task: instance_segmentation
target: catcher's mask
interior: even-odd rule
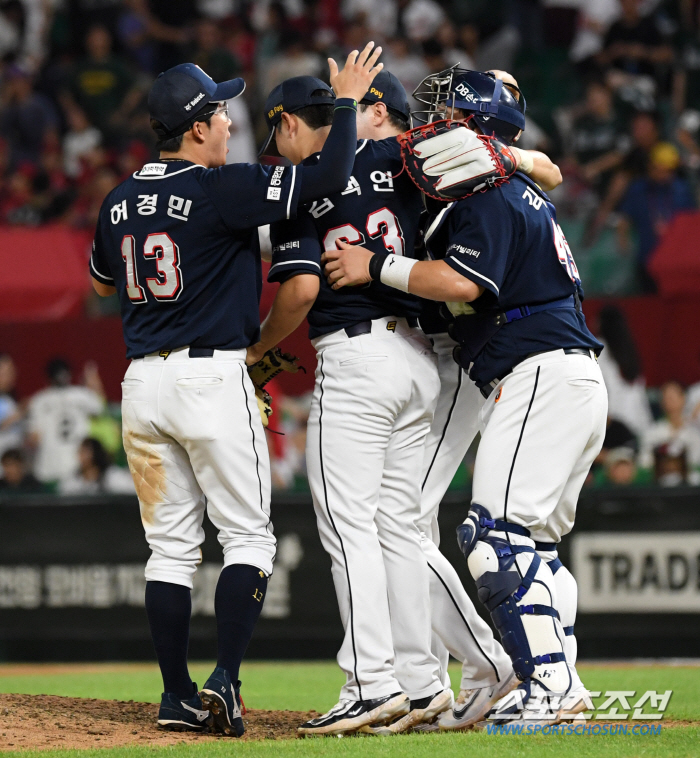
[[[483,133],[510,145],[524,129],[526,104],[524,96],[518,87],[496,78],[493,74],[462,69],[456,65],[443,71],[426,77],[413,92],[413,98],[428,107],[415,110],[411,114],[413,126],[443,119],[453,119],[455,108],[472,114],[467,120],[473,120]]]

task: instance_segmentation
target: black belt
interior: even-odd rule
[[[215,350],[220,350],[219,348],[197,347],[189,347],[188,353],[190,358],[213,357]],[[162,350],[157,353],[166,360],[172,351],[172,350]],[[133,360],[145,358],[148,355],[152,355],[155,353],[151,353],[147,354],[139,355],[131,357]]]
[[[351,338],[371,333],[372,324],[372,320],[366,320],[345,328],[344,330],[347,336]],[[418,325],[418,318],[411,317],[406,319],[407,323],[410,328],[416,328]]]
[[[488,398],[495,387],[505,377],[501,377],[493,380],[489,383],[479,388],[481,393],[484,398]],[[562,351],[568,355],[574,354],[579,355],[583,355],[591,358],[592,351],[590,349],[580,348],[567,348]],[[529,358],[552,351],[538,351],[527,356],[522,360],[526,360]],[[512,372],[512,368],[507,375]]]

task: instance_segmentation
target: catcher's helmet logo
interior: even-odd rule
[[[477,96],[465,83],[460,83],[455,87],[455,91],[465,100],[469,102],[477,102]]]

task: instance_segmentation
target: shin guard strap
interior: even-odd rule
[[[531,615],[550,616],[558,620],[560,619],[559,613],[553,607],[540,604],[533,604],[531,605],[519,606],[521,615]]]
[[[533,551],[533,558],[529,568],[522,580],[520,585],[517,590],[513,593],[513,598],[518,603],[529,590],[533,582],[540,565],[541,558]],[[532,552],[532,547],[528,549]]]
[[[566,655],[562,652],[557,652],[555,653],[547,654],[539,656],[535,656],[533,659],[533,663],[535,666],[543,664],[550,664],[562,662],[566,662]]]

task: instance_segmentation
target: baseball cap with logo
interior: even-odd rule
[[[149,116],[163,126],[155,131],[160,139],[168,139],[182,134],[192,127],[195,122],[214,109],[211,104],[238,97],[245,90],[245,82],[239,78],[216,84],[198,65],[191,63],[184,63],[169,69],[159,75],[151,88],[148,98]]]
[[[270,131],[259,155],[278,156],[275,138],[275,128],[281,121],[283,112],[292,113],[308,106],[317,105],[334,105],[335,95],[329,85],[317,78],[309,76],[298,76],[286,80],[272,90],[265,103],[264,112],[265,121]]]
[[[410,110],[407,95],[403,86],[396,76],[392,74],[387,70],[383,70],[375,77],[369,90],[360,101],[361,104],[373,104],[377,102],[381,102],[385,104],[388,110],[397,113],[408,121],[410,114]]]

